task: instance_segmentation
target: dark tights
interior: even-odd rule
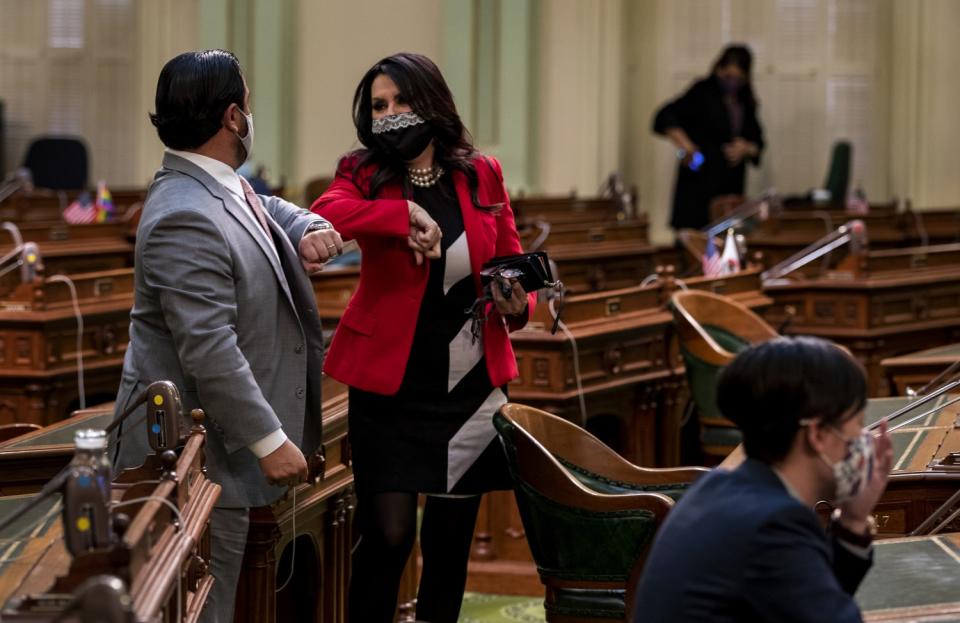
[[[394,492],[358,496],[356,525],[361,537],[353,553],[349,600],[349,620],[354,623],[391,623],[395,612],[400,579],[415,540],[417,511],[417,495],[413,493]],[[431,623],[457,623],[466,579],[469,554],[481,496],[465,498],[444,498],[427,496],[420,534],[420,543],[423,565],[417,601],[416,620]]]

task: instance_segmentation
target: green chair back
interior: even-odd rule
[[[838,141],[833,145],[830,163],[824,188],[831,191],[831,202],[845,202],[848,189],[852,158],[852,147],[850,143],[845,141]]]
[[[547,587],[545,606],[548,621],[561,619],[565,621],[601,619],[624,620],[627,614],[628,596],[660,520],[656,512],[642,508],[611,510],[597,510],[571,503],[570,494],[580,488],[581,478],[575,478],[549,452],[499,411],[494,417],[494,423],[504,447],[514,484],[516,500],[530,549],[542,581]]]

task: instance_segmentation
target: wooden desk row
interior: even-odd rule
[[[775,326],[788,322],[788,333],[821,336],[845,345],[862,361],[868,371],[871,396],[884,396],[893,393],[880,365],[883,359],[954,342],[960,338],[960,245],[951,244],[917,248],[869,251],[848,258],[839,269],[815,278],[793,275],[793,279],[764,283],[764,292],[775,301],[764,317]]]
[[[328,378],[324,378],[323,442],[326,453],[325,478],[318,482],[300,485],[297,490],[271,506],[252,509],[250,530],[238,591],[235,621],[265,623],[300,619],[309,613],[311,621],[346,622],[346,602],[354,509],[353,480],[347,443],[346,388]],[[0,508],[6,496],[32,494],[68,463],[73,453],[72,439],[74,431],[83,428],[104,426],[112,419],[113,405],[108,405],[79,412],[66,420],[0,445]],[[275,592],[289,572],[292,548],[296,539],[295,577],[283,591]],[[0,588],[9,576],[0,568]]]
[[[22,225],[33,222],[62,222],[62,211],[82,193],[78,191],[54,191],[42,189],[36,189],[31,191],[18,191],[0,204],[0,221],[10,221]],[[112,188],[111,193],[116,215],[121,218],[129,209],[142,203],[146,196],[146,188]],[[96,189],[88,191],[92,200],[96,200]]]
[[[196,420],[178,457],[170,450],[170,457],[147,456],[145,466],[119,474],[112,485],[112,501],[126,504],[122,511],[130,520],[124,523],[113,519],[114,541],[103,548],[70,554],[65,542],[65,528],[57,512],[61,497],[50,497],[3,535],[15,538],[5,546],[0,565],[0,601],[3,621],[19,622],[56,621],[56,614],[85,589],[84,581],[105,573],[123,582],[122,593],[129,595],[129,605],[135,621],[196,621],[214,580],[208,573],[210,557],[208,522],[221,488],[205,478],[203,447],[206,433]],[[0,497],[0,507],[5,517],[28,502],[37,489],[27,494]],[[48,462],[50,452],[44,458],[50,479],[66,465],[72,453],[72,442],[56,466]],[[97,414],[83,414],[74,419],[73,431],[103,417]],[[78,531],[92,530],[89,517],[82,515],[78,522]],[[18,450],[0,450],[0,455],[26,453],[22,439]],[[88,602],[105,596],[86,594],[81,598]],[[177,516],[160,500],[167,500],[178,512]],[[34,445],[34,452],[52,449],[48,446]],[[45,433],[40,431],[29,436],[34,442]],[[54,436],[64,434],[63,426],[54,432]],[[12,475],[5,471],[3,479]]]

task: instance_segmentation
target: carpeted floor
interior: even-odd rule
[[[544,623],[543,598],[494,595],[474,593],[467,593],[464,598],[459,623]]]

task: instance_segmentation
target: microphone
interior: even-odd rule
[[[105,430],[108,435],[117,428],[116,446],[113,460],[115,464],[119,456],[123,432],[123,423],[143,404],[147,404],[145,421],[147,425],[148,440],[151,448],[159,454],[166,450],[174,450],[180,440],[182,409],[181,397],[175,384],[165,380],[152,383],[131,405],[107,426]]]
[[[20,167],[4,181],[2,186],[0,186],[0,202],[5,200],[21,189],[30,192],[34,189],[32,173],[27,167]]]
[[[38,272],[43,270],[42,257],[40,253],[39,246],[34,242],[28,242],[23,244],[20,256],[21,270],[21,283],[31,283],[36,277]]]

